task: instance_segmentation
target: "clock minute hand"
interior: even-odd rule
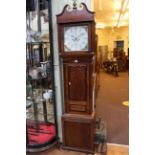
[[[75,37],[71,40],[75,41],[79,41],[80,40],[79,37]]]
[[[82,35],[80,35],[76,37],[76,41],[79,41],[80,40],[80,36]]]

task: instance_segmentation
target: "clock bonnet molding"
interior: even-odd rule
[[[73,22],[88,21],[94,21],[94,12],[88,10],[88,9],[85,3],[80,3],[79,7],[78,8],[77,4],[72,7],[70,5],[66,4],[64,7],[63,11],[59,14],[57,16],[57,22],[60,23]],[[82,17],[84,18],[79,18]]]

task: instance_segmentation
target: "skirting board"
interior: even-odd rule
[[[129,145],[121,144],[111,143],[107,143],[107,145],[116,146],[125,147],[129,147]]]

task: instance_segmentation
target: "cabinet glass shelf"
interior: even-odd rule
[[[56,106],[55,97],[55,90],[54,86],[55,84],[54,80],[53,53],[52,44],[53,46],[52,39],[52,29],[50,24],[51,22],[51,0],[26,0],[26,59],[26,139],[26,144],[27,152],[35,152],[46,149],[50,145],[58,139],[57,132]]]

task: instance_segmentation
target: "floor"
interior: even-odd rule
[[[27,153],[27,155],[88,155],[88,154],[77,152],[65,150],[59,149],[61,150],[57,149],[52,149],[54,148],[50,149],[41,153]],[[128,146],[114,145],[116,144],[112,145],[114,144],[108,144],[107,150],[107,154],[104,155],[130,155],[129,154],[129,150]],[[99,153],[95,153],[95,155],[102,155],[104,154]]]
[[[128,101],[129,99],[129,75],[128,71],[121,72],[117,73],[120,75],[116,78],[114,75],[106,73],[101,68],[99,76],[99,87],[97,96],[96,101],[96,113],[98,117],[102,117],[104,120],[106,124],[107,128],[107,139],[108,143],[112,143],[128,145],[129,143],[129,107],[123,105],[123,101]]]

